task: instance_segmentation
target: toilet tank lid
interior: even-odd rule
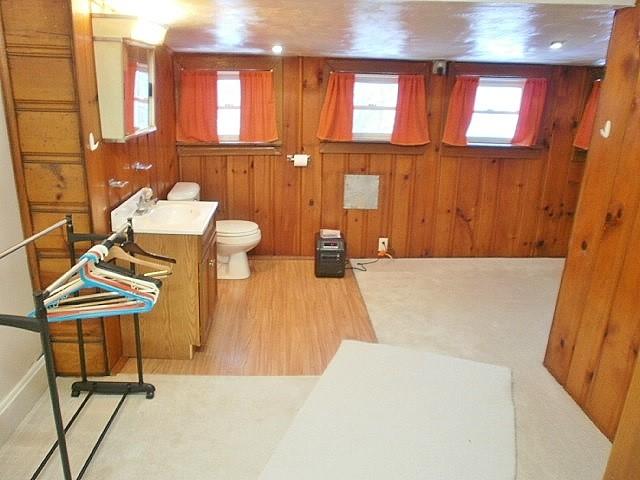
[[[174,186],[169,193],[167,197],[168,200],[194,200],[197,198],[200,191],[200,186],[198,183],[190,182],[177,182]]]
[[[254,222],[242,220],[221,220],[216,222],[216,230],[219,235],[234,236],[251,234],[258,230],[259,226]]]

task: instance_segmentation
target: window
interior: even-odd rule
[[[394,125],[398,92],[398,75],[355,74],[353,103],[354,104],[352,134],[355,141],[390,141]]]
[[[239,142],[241,109],[241,93],[240,76],[239,71],[219,71],[217,83],[217,101],[218,105],[217,114],[217,119],[218,137],[220,142]]]
[[[484,77],[479,79],[472,118],[466,133],[468,144],[511,144],[517,126],[525,78],[492,78]]]
[[[133,122],[134,130],[145,129],[150,126],[150,92],[149,73],[147,65],[137,64],[134,81],[134,94],[133,111],[134,109]]]

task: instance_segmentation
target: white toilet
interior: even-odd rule
[[[217,244],[217,271],[219,279],[246,279],[251,275],[247,256],[247,252],[256,247],[261,239],[261,232],[258,225],[254,222],[242,220],[221,220],[216,222]],[[173,201],[192,201],[200,199],[200,187],[197,183],[189,182],[177,182],[168,194],[167,199]]]
[[[250,270],[247,256],[247,252],[257,246],[261,239],[261,232],[258,225],[254,222],[241,220],[221,220],[216,222],[218,277],[220,279],[244,279],[250,277]]]

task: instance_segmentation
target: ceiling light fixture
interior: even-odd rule
[[[283,49],[282,45],[281,45],[275,44],[277,45],[273,45],[271,49],[274,54],[278,55],[282,54],[283,50]]]
[[[553,41],[549,46],[550,49],[556,50],[562,48],[564,45],[564,41]]]

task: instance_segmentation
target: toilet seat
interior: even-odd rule
[[[232,237],[244,237],[253,235],[259,232],[259,226],[254,222],[242,220],[220,220],[216,222],[216,230],[218,238],[223,237],[231,238]]]

